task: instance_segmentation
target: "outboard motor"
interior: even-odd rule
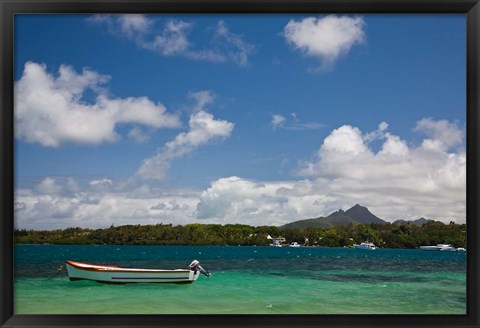
[[[193,260],[191,264],[189,266],[190,270],[194,271],[195,272],[199,271],[199,272],[203,274],[207,277],[210,277],[211,275],[212,274],[201,267],[199,261],[197,260]]]

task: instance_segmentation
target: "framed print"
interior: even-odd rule
[[[108,326],[131,327],[217,326],[420,327],[479,327],[478,249],[479,89],[479,6],[477,1],[281,1],[104,1],[1,1],[1,148],[1,327],[47,326],[52,327]]]

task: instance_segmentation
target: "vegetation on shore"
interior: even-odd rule
[[[354,245],[368,240],[383,248],[416,248],[422,245],[434,245],[446,242],[455,247],[466,247],[466,224],[446,224],[436,221],[430,221],[421,226],[417,226],[406,223],[400,224],[385,223],[355,224],[325,228],[296,228],[269,226],[253,226],[237,224],[191,224],[174,226],[170,224],[142,225],[127,225],[102,229],[71,228],[47,231],[25,230],[15,230],[14,235],[16,244],[106,244],[117,245],[121,244],[132,245],[247,245],[265,246],[272,243],[268,236],[275,237],[283,236],[289,242],[296,242],[309,246],[340,247]]]

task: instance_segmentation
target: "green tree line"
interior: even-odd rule
[[[455,247],[466,247],[466,224],[446,224],[436,221],[427,223],[420,227],[408,224],[352,224],[344,226],[336,226],[328,229],[314,228],[285,228],[273,226],[253,226],[237,224],[191,224],[174,226],[170,224],[112,226],[104,229],[88,229],[75,227],[55,230],[14,230],[15,243],[22,244],[101,244],[117,245],[121,244],[132,245],[226,245],[265,246],[271,244],[270,236],[274,238],[282,236],[286,239],[288,243],[295,242],[309,246],[340,247],[358,244],[367,240],[382,248],[416,248],[422,245],[434,245],[446,242]]]

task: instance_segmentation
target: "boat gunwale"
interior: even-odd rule
[[[142,269],[126,268],[122,268],[114,266],[104,266],[85,263],[72,261],[67,259],[66,264],[71,266],[78,270],[90,271],[99,272],[132,273],[151,273],[149,274],[156,273],[188,273],[193,270],[183,269],[170,270],[152,269]]]

